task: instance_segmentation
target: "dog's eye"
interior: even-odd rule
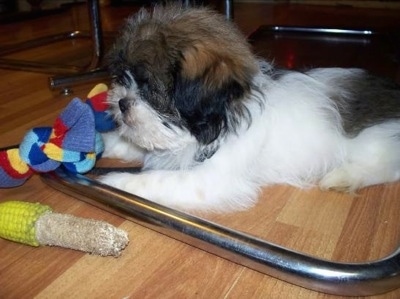
[[[138,78],[134,80],[136,81],[136,82],[139,87],[142,88],[147,87],[147,86],[149,82],[149,80],[147,79],[142,78]]]
[[[143,86],[148,84],[150,78],[149,73],[146,68],[144,64],[138,63],[140,64],[135,65],[132,70],[132,74],[135,80],[139,87],[143,87]]]

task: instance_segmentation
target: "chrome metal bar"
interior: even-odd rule
[[[233,21],[234,17],[234,13],[233,0],[224,0],[223,5],[223,11],[226,19],[229,20]]]
[[[100,16],[99,1],[97,0],[87,0],[90,27],[92,43],[92,53],[91,60],[89,64],[84,71],[84,72],[71,75],[61,76],[54,76],[49,78],[49,84],[51,89],[59,88],[63,89],[65,94],[68,94],[70,86],[77,84],[81,82],[87,82],[93,79],[106,78],[108,77],[108,75],[105,68],[101,68],[100,65],[104,55],[104,45],[101,22]]]
[[[260,38],[257,36],[258,32],[269,33],[271,39],[285,39],[289,38],[291,39],[296,38],[303,41],[310,40],[340,43],[344,44],[349,43],[368,44],[375,38],[391,34],[390,30],[383,31],[379,31],[375,29],[358,29],[326,27],[311,27],[291,26],[269,25],[263,25],[254,32],[249,38],[249,40]]]
[[[88,10],[90,29],[91,33],[92,45],[92,59],[89,65],[87,70],[92,70],[99,67],[100,62],[104,55],[104,44],[102,30],[100,15],[99,0],[88,0]]]
[[[370,29],[356,29],[334,28],[312,27],[287,26],[268,26],[270,27],[265,26],[265,28],[269,28],[271,31],[276,32],[288,33],[291,32],[304,33],[308,34],[312,33],[325,34],[330,34],[351,35],[375,35],[379,33]]]
[[[50,89],[55,89],[60,87],[67,88],[80,83],[83,82],[87,83],[96,80],[103,79],[109,77],[108,73],[105,69],[99,68],[95,69],[86,71],[81,73],[68,75],[58,76],[54,76],[49,78],[49,83]]]
[[[160,205],[102,184],[85,176],[73,174],[59,168],[54,172],[41,175],[43,180],[49,185],[63,192],[161,233],[234,262],[290,283],[313,290],[337,295],[356,296],[376,295],[390,291],[400,287],[400,248],[388,257],[376,261],[363,263],[342,263],[320,259],[284,248],[266,241],[172,209]]]
[[[222,12],[227,20],[233,20],[233,15],[234,17],[233,10],[233,0],[224,0],[222,4],[222,9],[221,7]],[[182,4],[184,8],[199,6],[207,6],[209,3],[209,1],[205,0],[181,0]]]
[[[14,70],[42,72],[52,74],[59,74],[59,76],[49,77],[50,88],[64,88],[65,91],[70,87],[79,83],[101,78],[107,78],[108,75],[105,69],[100,70],[101,61],[104,55],[104,43],[100,15],[99,0],[87,0],[87,6],[89,17],[90,32],[80,31],[72,31],[43,37],[15,44],[0,47],[0,68],[12,69]],[[66,66],[58,64],[53,65],[45,63],[4,58],[6,55],[30,49],[74,38],[90,38],[92,42],[92,47],[91,60],[87,65],[82,67],[70,66]]]

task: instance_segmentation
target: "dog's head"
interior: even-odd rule
[[[166,8],[156,7],[152,13],[143,10],[129,19],[108,56],[109,69],[114,79],[114,84],[109,97],[113,115],[120,124],[120,131],[122,135],[146,150],[177,150],[195,141],[203,151],[198,157],[206,158],[215,152],[217,140],[228,132],[233,131],[245,119],[249,121],[250,116],[246,107],[246,97],[251,90],[253,78],[257,71],[257,63],[245,39],[236,27],[222,16],[205,8],[188,9],[175,6]]]

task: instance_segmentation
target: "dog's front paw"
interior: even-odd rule
[[[117,158],[127,162],[134,161],[142,161],[145,154],[145,152],[141,149],[129,142],[120,137],[116,131],[111,132],[102,134],[102,138],[104,143],[104,152],[102,153],[102,157],[109,158]]]
[[[129,173],[119,173],[115,172],[117,173],[110,173],[99,178],[98,180],[102,183],[113,187],[122,190],[132,193],[136,193],[134,192],[137,191],[138,185],[138,175],[134,175]]]
[[[135,174],[129,173],[110,173],[97,179],[102,183],[151,201],[171,207],[177,207],[184,208],[187,204],[187,197],[192,193],[191,190],[186,190],[189,192],[181,192],[181,180],[177,181],[173,174],[167,174],[155,172],[148,172],[144,173],[139,173]]]

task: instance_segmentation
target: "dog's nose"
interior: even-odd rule
[[[125,98],[121,99],[120,99],[118,103],[119,105],[119,107],[122,113],[125,113],[128,109],[129,111],[129,100]]]

